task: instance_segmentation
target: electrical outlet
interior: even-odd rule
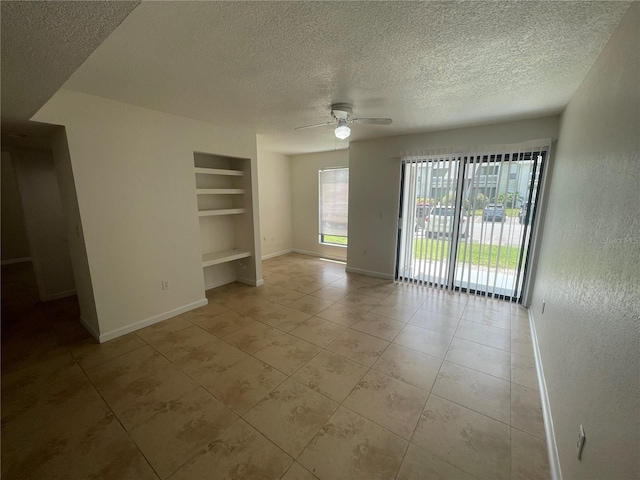
[[[163,280],[162,283],[162,289],[164,290],[168,290],[170,288],[170,284],[169,280]]]
[[[580,425],[580,429],[578,439],[577,446],[576,444],[577,452],[577,457],[580,461],[582,459],[581,458],[586,438],[586,436],[582,425]]]
[[[542,307],[541,314],[544,314],[545,306],[546,306],[546,302],[544,299],[542,302]]]

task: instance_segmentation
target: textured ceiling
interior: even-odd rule
[[[52,96],[91,53],[122,21],[137,5],[140,1],[1,1],[1,15],[2,119],[27,120]],[[13,122],[10,127],[15,130],[20,128],[20,122]]]
[[[293,132],[294,127],[330,120],[329,107],[332,102],[353,102],[355,117],[381,116],[394,118],[393,126],[358,126],[353,129],[353,140],[557,113],[565,106],[626,11],[629,2],[592,1],[574,2],[461,2],[142,2],[65,83],[67,88],[157,110],[257,132],[263,147],[288,154],[341,148],[348,143],[335,140],[331,127]]]

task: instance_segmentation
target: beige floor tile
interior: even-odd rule
[[[449,336],[453,336],[460,320],[459,318],[449,316],[436,313],[426,310],[419,309],[410,319],[409,323],[418,327],[433,331]]]
[[[325,350],[323,350],[315,357],[293,375],[292,378],[339,403],[343,401],[368,370],[366,367],[340,356]]]
[[[324,347],[345,331],[347,327],[318,317],[313,317],[289,332],[290,334],[319,346]]]
[[[431,393],[418,423],[412,442],[460,469],[480,479],[510,479],[510,427],[502,423],[442,398]]]
[[[144,340],[149,343],[162,339],[168,334],[190,327],[192,327],[192,323],[182,317],[187,314],[184,314],[180,316],[173,317],[137,331],[135,333]]]
[[[368,307],[369,310],[376,306],[380,303],[381,299],[376,297],[360,293],[350,293],[338,302],[345,305],[361,307]]]
[[[224,340],[236,346],[246,352],[252,354],[256,352],[284,334],[284,332],[260,322],[254,322],[225,337]]]
[[[290,455],[296,458],[317,432],[328,419],[338,406],[336,403],[293,380],[289,379],[263,399],[244,415],[244,419],[256,428],[268,438]]]
[[[541,438],[545,437],[544,421],[543,421],[541,400],[539,391],[527,388],[516,384],[511,384],[511,426],[527,433]]]
[[[349,326],[356,322],[366,314],[370,309],[370,307],[355,306],[351,306],[340,303],[337,303],[318,313],[317,316],[322,318],[345,326]]]
[[[511,382],[533,389],[538,390],[539,386],[536,367],[534,358],[520,355],[513,353],[511,355]]]
[[[254,322],[255,320],[238,312],[230,311],[230,310],[217,315],[201,316],[192,319],[191,322],[208,332],[220,338],[228,335],[236,331],[241,328]]]
[[[512,332],[521,332],[531,334],[530,325],[529,320],[527,316],[524,317],[512,314],[510,323]]]
[[[436,297],[428,297],[419,309],[432,312],[438,314],[460,319],[466,307],[466,304],[439,299]]]
[[[151,339],[146,339],[148,343],[170,360],[174,362],[187,355],[193,350],[206,345],[219,342],[218,338],[192,324],[190,327],[171,332]]]
[[[216,376],[244,360],[249,355],[232,345],[220,340],[194,348],[187,354],[176,361],[174,364],[205,388],[209,388]]]
[[[484,310],[505,313],[510,313],[513,303],[507,302],[489,297],[481,296],[468,296],[467,306],[471,309],[480,309]]]
[[[418,351],[427,354],[441,358],[445,357],[448,347],[451,341],[452,337],[411,325],[407,324],[401,332],[397,335],[392,342]]]
[[[292,308],[274,303],[267,305],[247,310],[246,314],[252,318],[283,331],[287,332],[298,326],[311,317],[311,315]]]
[[[511,480],[550,480],[551,477],[546,444],[545,440],[524,433],[512,427],[511,432]]]
[[[327,350],[345,357],[369,367],[374,364],[390,343],[381,339],[350,329],[348,329],[326,347]]]
[[[357,322],[350,326],[352,329],[360,331],[385,340],[390,341],[401,331],[405,324],[401,322],[393,320],[391,318],[372,313],[377,309],[375,309],[366,314]]]
[[[327,286],[322,288],[311,293],[310,295],[316,297],[320,298],[334,302],[338,301],[348,294],[348,292],[346,289],[332,286]]]
[[[197,324],[207,318],[213,317],[221,314],[230,312],[230,309],[218,303],[214,302],[209,302],[209,304],[187,312],[181,314],[181,317],[191,322],[192,323]]]
[[[415,445],[410,444],[404,458],[396,480],[474,480],[474,477],[466,473]]]
[[[317,477],[312,474],[298,463],[294,461],[294,463],[289,469],[286,473],[280,480],[317,480]]]
[[[284,381],[288,377],[270,366],[252,357],[248,358],[212,379],[211,384],[206,388],[227,406],[242,416],[261,399]]]
[[[383,300],[390,296],[389,295],[393,293],[393,289],[391,289],[386,285],[365,285],[351,293],[357,293],[366,295],[374,297]]]
[[[288,306],[293,309],[312,315],[316,314],[332,305],[335,302],[325,299],[314,296],[307,295],[289,304]]]
[[[521,317],[528,318],[528,310],[527,308],[522,306],[523,305],[512,304],[511,307],[511,314],[515,316]]]
[[[426,391],[430,391],[442,364],[442,359],[421,353],[417,351],[392,343],[371,368],[382,373]]]
[[[532,338],[529,332],[523,331],[518,332],[512,332],[511,339],[511,352],[519,355],[526,356],[533,358],[534,357],[533,350]]]
[[[101,344],[92,338],[75,345],[70,348],[71,353],[83,368],[88,368],[105,362],[135,349],[147,345],[142,339],[134,333],[125,335]]]
[[[291,375],[321,351],[320,347],[288,334],[279,337],[268,345],[254,354],[255,357],[288,375]]]
[[[387,480],[395,478],[407,446],[407,441],[348,409],[340,407],[307,446],[298,459],[302,465],[322,480]]]
[[[110,413],[96,421],[86,422],[75,421],[73,415],[57,418],[56,422],[32,437],[26,437],[8,446],[3,441],[2,476],[5,480],[40,479],[63,479],[150,480],[158,478],[126,432],[113,415]]]
[[[110,410],[83,372],[79,368],[76,373],[42,389],[28,393],[24,393],[8,396],[3,392],[2,415],[2,431],[3,447],[7,439],[14,439],[31,434],[37,435],[59,419],[72,417],[75,421],[90,423],[102,419]]]
[[[475,322],[461,320],[455,333],[455,337],[507,351],[510,351],[510,331],[508,330],[490,326]]]
[[[511,379],[511,356],[509,352],[458,338],[454,338],[449,347],[445,360],[460,365],[491,375],[507,380]]]
[[[227,408],[209,393],[201,389],[197,389],[191,393],[172,403],[163,411],[139,425],[130,432],[131,436],[160,477],[164,479],[206,447],[238,418],[236,414]]]
[[[274,285],[265,284],[265,285],[259,287],[255,290],[254,294],[269,301],[283,305],[287,305],[303,297],[306,294],[289,289]]]
[[[421,288],[414,290],[408,290],[400,288],[396,288],[378,305],[383,306],[391,307],[403,305],[403,306],[412,307],[416,310],[422,305],[429,296],[428,292]]]
[[[432,390],[432,393],[500,421],[509,425],[510,417],[510,382],[464,367],[445,361],[441,368]]]
[[[210,445],[207,451],[197,456],[182,467],[170,477],[171,480],[218,479],[259,480],[280,478],[293,462],[291,458],[243,420],[239,419]]]
[[[7,373],[3,371],[1,384],[2,390],[3,408],[8,398],[18,398],[46,387],[64,379],[73,377],[83,372],[72,356],[68,352],[64,351],[57,355],[43,361],[35,363],[21,369]]]
[[[511,315],[509,311],[498,312],[490,310],[486,310],[480,307],[467,306],[462,316],[462,320],[475,322],[490,326],[509,330],[511,323]]]
[[[402,304],[397,304],[393,305],[379,305],[373,308],[370,313],[386,317],[401,322],[407,322],[415,314],[418,309],[418,306],[410,306]]]
[[[170,402],[178,399],[197,388],[197,384],[150,347],[143,347],[110,361],[87,370],[87,374],[124,426],[129,430],[164,409]]]
[[[370,370],[360,381],[343,403],[344,406],[375,422],[396,434],[408,440],[410,439],[426,401],[428,393],[398,380],[375,371]]]

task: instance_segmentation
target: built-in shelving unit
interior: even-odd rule
[[[211,288],[238,280],[255,285],[257,281],[255,259],[256,243],[253,197],[252,193],[252,171],[250,159],[235,158],[203,153],[194,153],[194,171],[196,182],[196,192],[200,230],[203,274],[205,289]]]

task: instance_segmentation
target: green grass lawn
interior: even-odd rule
[[[340,245],[345,245],[346,247],[347,243],[348,237],[326,235],[323,236],[323,243],[335,244]]]
[[[488,244],[473,243],[469,245],[463,244],[457,253],[458,261],[463,261],[468,264],[486,266],[490,264],[493,268],[497,265],[500,268],[516,269],[518,264],[520,247],[504,246],[500,247],[500,257],[498,265],[498,245],[492,245],[490,249]],[[414,253],[416,259],[426,259],[438,261],[448,256],[449,252],[450,241],[442,239],[441,240],[431,239],[416,239],[414,242]]]

